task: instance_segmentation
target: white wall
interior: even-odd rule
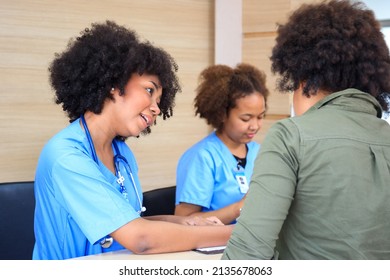
[[[215,64],[224,64],[235,67],[237,63],[240,63],[242,59],[242,0],[215,0]]]

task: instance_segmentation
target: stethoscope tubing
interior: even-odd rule
[[[131,168],[126,158],[121,155],[115,139],[114,138],[113,144],[115,151],[114,162],[116,170],[116,173],[119,173],[120,168],[119,164],[121,160],[124,164],[124,167],[130,178],[138,200],[140,206],[140,210],[136,212],[140,214],[147,210],[142,205],[141,199],[137,188],[135,183]],[[81,120],[88,140],[93,159],[98,165],[99,163],[98,159],[91,135],[84,117],[84,115],[81,115]],[[112,236],[105,236],[99,243],[101,247],[106,249],[112,246],[113,240]],[[121,188],[125,188],[122,185]]]
[[[137,197],[138,202],[140,206],[140,210],[136,212],[140,214],[145,211],[146,211],[146,208],[142,206],[140,195],[138,191],[130,165],[125,157],[121,155],[121,154],[115,139],[113,141],[114,150],[115,150],[114,162],[116,169],[117,173],[120,169],[119,164],[122,161],[125,169],[131,180],[132,185]],[[88,128],[87,124],[85,120],[84,115],[80,117],[87,137],[92,155],[93,158],[96,163],[99,164],[98,158],[94,146],[93,141]]]

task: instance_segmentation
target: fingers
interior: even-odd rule
[[[215,225],[225,225],[216,217],[210,217],[204,218],[197,216],[190,216],[192,217],[187,217],[184,222],[185,222],[186,225],[195,226]]]
[[[217,217],[213,216],[211,217],[206,218],[207,220],[211,222],[212,225],[224,225]]]

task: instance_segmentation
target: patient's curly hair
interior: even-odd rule
[[[106,99],[112,97],[110,93],[111,88],[118,88],[123,95],[124,88],[133,73],[157,75],[163,88],[161,99],[159,106],[164,120],[172,115],[176,93],[181,90],[176,74],[178,67],[173,58],[162,49],[154,46],[147,41],[141,42],[135,32],[117,24],[111,20],[104,23],[94,23],[88,28],[81,32],[79,37],[70,40],[66,50],[59,54],[55,54],[55,58],[49,68],[51,85],[56,95],[55,102],[62,105],[63,110],[67,113],[71,123],[88,110],[97,114],[101,113]]]
[[[255,67],[249,64],[242,63],[237,65],[234,69],[226,65],[214,65],[207,68],[202,71],[199,77],[199,84],[196,90],[197,94],[194,101],[195,114],[206,120],[208,124],[218,130],[222,129],[224,120],[228,115],[231,109],[235,107],[237,99],[250,95],[257,92],[263,95],[266,103],[269,92],[266,86],[266,75],[261,71]]]
[[[332,0],[314,4],[304,4],[290,16],[286,24],[278,26],[278,33],[271,57],[272,65],[272,72],[282,75],[278,82],[278,89],[285,92],[296,90],[302,82],[306,82],[302,92],[307,96],[315,94],[318,89],[333,92],[351,88],[355,88],[368,93],[375,97],[385,111],[389,110],[388,100],[390,89],[390,66],[389,49],[380,30],[380,24],[375,18],[374,13],[361,2],[340,1]]]

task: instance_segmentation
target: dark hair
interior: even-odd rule
[[[60,54],[55,54],[55,58],[49,68],[51,85],[56,94],[55,102],[62,105],[63,110],[66,111],[71,123],[88,110],[97,114],[101,113],[105,100],[112,97],[109,90],[114,87],[120,89],[121,94],[124,94],[124,88],[133,73],[157,75],[163,88],[161,99],[159,106],[164,120],[172,115],[176,93],[181,90],[176,74],[178,67],[173,58],[161,48],[155,47],[148,42],[140,42],[136,33],[111,21],[107,21],[103,24],[93,23],[90,29],[88,28],[81,32],[79,37],[70,40],[66,50]]]
[[[315,94],[318,89],[333,92],[351,88],[355,88],[368,93],[375,97],[386,112],[389,108],[387,100],[388,100],[390,89],[390,66],[389,49],[380,30],[380,24],[375,18],[374,13],[366,8],[362,2],[339,1],[334,0],[313,4],[304,4],[289,17],[287,23],[278,27],[278,33],[271,57],[273,73],[278,73],[282,76],[278,81],[278,89],[282,91],[289,91],[296,90],[301,82],[306,82],[302,92],[307,96]]]
[[[223,122],[225,118],[229,114],[230,110],[236,106],[236,100],[245,96],[258,92],[263,95],[266,103],[269,92],[266,86],[266,77],[264,73],[252,65],[241,63],[234,69],[226,65],[214,65],[207,68],[202,71],[199,78],[200,82],[197,90],[197,94],[194,101],[195,114],[206,120],[208,124],[219,130],[223,127]]]

